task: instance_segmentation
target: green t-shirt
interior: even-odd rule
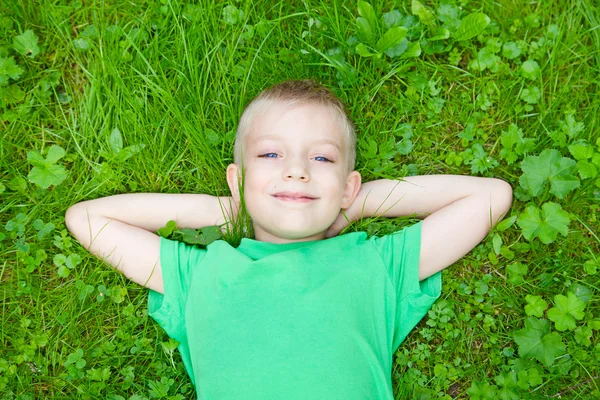
[[[162,238],[160,252],[165,295],[149,291],[149,313],[171,337],[180,342],[179,349],[185,366],[194,384],[199,399],[362,399],[392,399],[393,395],[391,383],[392,355],[407,335],[428,311],[441,292],[441,273],[419,282],[418,271],[422,221],[390,235],[367,238],[366,232],[355,232],[320,241],[277,244],[246,239],[236,248],[221,240],[212,243],[204,250]]]

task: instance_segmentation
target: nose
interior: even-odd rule
[[[302,160],[295,158],[290,158],[286,164],[283,172],[283,176],[285,180],[297,179],[303,181],[310,181],[310,175],[306,163]]]

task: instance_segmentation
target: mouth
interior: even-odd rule
[[[318,199],[315,197],[305,193],[289,192],[280,192],[282,193],[277,193],[271,196],[283,201],[304,202],[308,202]]]

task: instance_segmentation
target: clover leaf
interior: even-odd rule
[[[519,353],[521,357],[535,358],[549,368],[553,363],[555,358],[565,353],[566,348],[559,334],[555,332],[549,333],[550,328],[550,324],[547,320],[528,317],[525,321],[525,328],[514,332],[513,337],[519,348]]]
[[[557,330],[561,331],[570,330],[574,330],[576,326],[575,320],[581,320],[584,316],[585,303],[578,298],[575,294],[568,292],[567,296],[561,295],[556,295],[554,298],[555,307],[549,308],[547,315],[550,320],[554,322]]]
[[[5,86],[8,84],[8,80],[11,79],[15,80],[19,78],[22,74],[24,70],[16,64],[14,58],[10,57],[6,58],[0,57],[0,86]]]
[[[550,182],[550,193],[556,195],[559,199],[563,199],[567,193],[579,187],[580,183],[577,177],[573,175],[576,166],[576,162],[570,158],[562,157],[558,151],[554,149],[546,149],[538,156],[529,156],[524,159],[521,164],[521,168],[524,173],[519,179],[520,185],[532,195],[537,196],[541,195],[546,187],[546,183]]]
[[[158,228],[157,234],[162,237],[168,238],[173,232],[177,230],[177,226],[175,221],[173,220],[169,220],[165,226],[159,229]]]
[[[36,219],[33,224],[35,229],[39,231],[37,236],[38,240],[41,240],[42,238],[53,230],[54,230],[55,226],[53,223],[48,223],[44,224],[44,222],[40,219]]]
[[[556,240],[557,234],[560,233],[566,237],[568,233],[568,225],[570,222],[569,214],[561,209],[559,204],[549,202],[544,204],[540,216],[540,210],[534,206],[530,206],[517,218],[517,224],[522,228],[524,237],[530,241],[537,237],[546,245]]]
[[[38,40],[37,36],[30,30],[26,30],[22,35],[16,36],[13,40],[13,48],[19,53],[30,58],[34,58],[40,52],[40,48],[37,46]]]
[[[47,189],[51,185],[57,185],[63,182],[68,175],[66,169],[60,165],[56,165],[56,162],[65,155],[65,150],[56,145],[50,147],[45,160],[37,150],[31,151],[27,153],[28,162],[34,166],[28,175],[29,181],[37,185],[43,189]]]

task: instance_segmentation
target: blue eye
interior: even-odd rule
[[[275,153],[267,153],[258,157],[265,158],[276,158],[278,155]]]
[[[321,161],[327,162],[332,162],[332,161],[323,156],[318,156],[314,158],[318,161],[320,161],[320,160],[317,159],[324,159]]]

